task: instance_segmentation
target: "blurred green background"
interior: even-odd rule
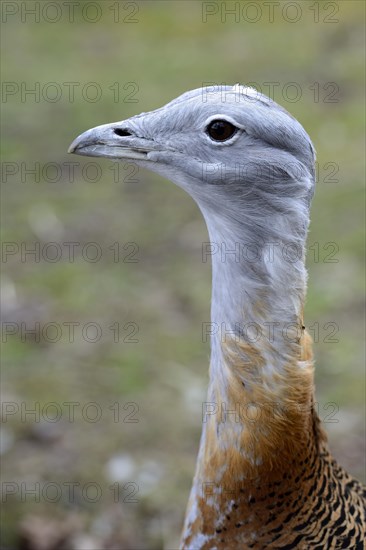
[[[201,322],[209,320],[210,265],[201,261],[201,246],[208,236],[198,208],[184,192],[161,178],[124,163],[118,166],[109,161],[67,156],[67,147],[85,129],[156,108],[187,90],[209,83],[250,83],[269,95],[271,82],[274,98],[300,120],[312,138],[318,153],[319,180],[313,206],[308,251],[309,289],[304,321],[315,339],[317,401],[335,456],[352,473],[365,481],[364,440],[365,387],[363,278],[364,200],[364,2],[279,2],[270,21],[269,7],[259,2],[76,2],[72,21],[69,9],[60,1],[58,10],[48,2],[40,2],[40,16],[22,12],[22,3],[30,10],[36,2],[4,2],[2,33],[3,97],[2,206],[3,222],[2,459],[2,485],[6,498],[2,516],[3,548],[54,549],[142,548],[147,549],[177,548],[184,511],[194,471],[208,371],[209,345],[201,341]],[[39,324],[38,335],[24,333]],[[225,14],[225,9],[237,9],[236,15]],[[38,246],[35,256],[24,252]],[[74,245],[74,261],[69,260]]]

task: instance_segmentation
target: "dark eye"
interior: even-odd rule
[[[225,120],[214,120],[208,125],[207,130],[208,134],[213,140],[222,142],[227,140],[233,136],[236,133],[237,129],[234,125],[229,122]]]

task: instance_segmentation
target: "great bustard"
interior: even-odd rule
[[[136,164],[165,176],[186,190],[197,202],[206,221],[212,248],[211,364],[207,403],[195,476],[186,515],[181,547],[185,549],[314,549],[364,549],[365,519],[365,493],[360,483],[348,475],[331,457],[315,408],[311,340],[303,325],[303,308],[306,289],[305,244],[309,221],[309,208],[314,189],[314,170],[315,152],[309,137],[297,120],[272,100],[250,88],[238,85],[197,89],[185,93],[160,109],[86,131],[73,142],[68,151],[82,155],[134,160]]]

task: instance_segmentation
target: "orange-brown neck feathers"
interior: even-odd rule
[[[211,387],[211,393],[214,397],[214,403],[210,403],[204,412],[205,436],[204,456],[202,461],[203,475],[205,479],[219,478],[242,479],[248,476],[258,475],[260,471],[268,471],[286,464],[290,457],[304,446],[305,440],[313,430],[313,371],[311,339],[307,332],[302,330],[300,340],[292,346],[294,353],[280,369],[270,369],[264,356],[270,357],[270,350],[259,350],[257,346],[242,342],[230,342],[223,345],[225,360],[223,366],[226,382],[225,388],[213,381]]]

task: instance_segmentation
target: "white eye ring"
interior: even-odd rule
[[[234,119],[224,114],[219,114],[210,117],[206,120],[204,125],[202,129],[203,129],[205,136],[210,143],[216,146],[224,146],[232,144],[245,130],[242,125],[237,123]],[[223,139],[215,139],[209,132],[209,128],[215,123],[227,123],[229,127],[233,128],[234,131],[230,134],[230,133]]]

